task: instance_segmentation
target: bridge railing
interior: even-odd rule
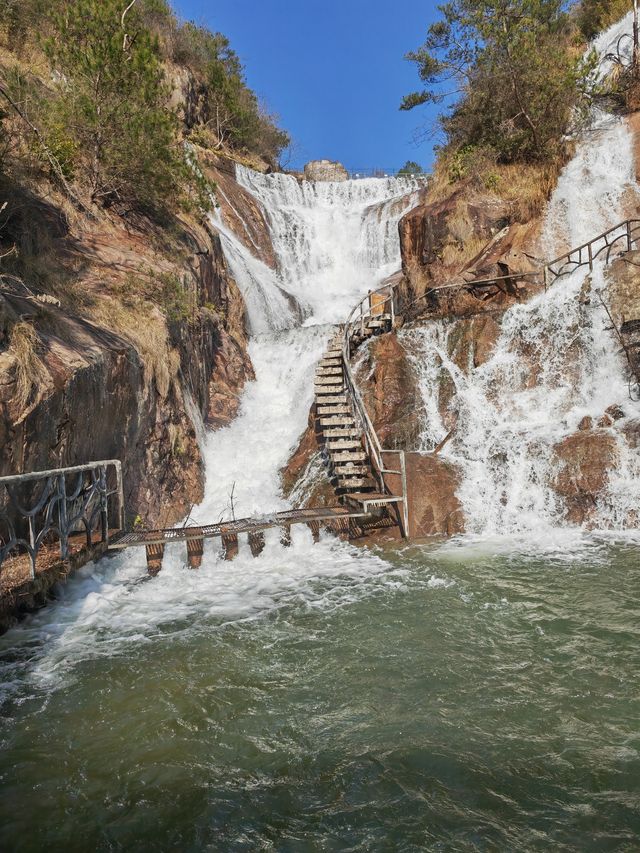
[[[640,236],[640,219],[630,219],[616,225],[587,242],[571,249],[563,255],[545,264],[544,269],[545,286],[549,286],[559,277],[570,274],[582,266],[588,266],[592,271],[596,259],[604,255],[604,263],[608,265],[613,257],[630,251],[639,244]]]
[[[77,532],[85,533],[87,547],[93,545],[93,533],[100,527],[100,541],[108,543],[110,530],[124,529],[124,500],[121,461],[117,460],[104,460],[77,466],[3,477],[0,478],[0,571],[9,559],[26,553],[29,559],[31,579],[35,578],[37,558],[42,546],[58,540],[60,559],[67,560],[70,555],[70,538]]]
[[[380,490],[384,493],[388,492],[384,479],[384,473],[397,473],[386,468],[384,460],[384,450],[370,418],[351,369],[351,341],[354,331],[359,330],[363,333],[367,320],[380,316],[389,315],[392,325],[395,317],[394,298],[394,288],[388,284],[370,292],[354,307],[345,324],[343,335],[343,347],[344,379],[348,393],[352,401],[356,418],[363,432],[366,451],[373,465]]]

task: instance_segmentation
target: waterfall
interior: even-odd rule
[[[251,339],[249,349],[257,380],[246,385],[237,419],[230,426],[209,435],[205,444],[206,494],[203,503],[192,512],[192,519],[202,524],[231,516],[231,496],[237,518],[289,508],[290,504],[281,495],[279,474],[306,425],[313,394],[314,369],[323,352],[333,324],[343,322],[357,300],[400,266],[398,220],[418,200],[419,183],[412,178],[358,180],[339,183],[313,183],[282,174],[265,175],[237,166],[238,183],[257,200],[268,226],[278,268],[272,270],[236,236],[219,208],[212,215],[213,224],[220,233],[226,260],[244,297]]]
[[[417,202],[418,181],[412,178],[367,179],[342,182],[317,182],[299,181],[293,176],[281,174],[264,175],[242,167],[237,167],[238,182],[258,200],[266,216],[278,262],[278,284],[282,290],[294,296],[304,313],[305,325],[343,322],[358,299],[384,278],[399,268],[400,261],[397,225],[402,214]]]
[[[462,475],[458,495],[463,505],[469,532],[487,534],[542,532],[565,522],[566,504],[552,485],[562,469],[555,449],[561,440],[574,433],[585,414],[597,421],[611,404],[620,405],[627,415],[638,415],[638,405],[630,401],[618,342],[600,300],[606,289],[603,266],[598,263],[590,277],[591,300],[580,298],[589,277],[588,268],[579,269],[527,303],[515,305],[504,313],[496,343],[489,360],[475,369],[471,363],[462,370],[451,356],[460,322],[435,321],[403,334],[418,373],[423,405],[422,451],[432,451],[457,417],[454,436],[441,454],[458,465]],[[564,170],[548,206],[543,232],[552,254],[560,253],[624,219],[623,199],[635,190],[632,138],[626,122],[601,115],[594,130],[579,145],[574,157]],[[630,513],[640,497],[640,454],[628,448],[616,430],[611,430],[618,447],[618,465],[597,508],[595,525],[620,527],[632,520]],[[443,385],[455,390],[446,406],[440,396]]]

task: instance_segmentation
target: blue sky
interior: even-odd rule
[[[296,0],[172,0],[177,14],[225,34],[245,65],[248,83],[280,118],[282,125],[294,138],[290,167],[298,167],[308,160],[325,157],[340,160],[350,168],[400,168],[409,158],[428,168],[433,159],[429,140],[416,147],[413,132],[433,121],[433,115],[424,107],[403,113],[397,108],[403,95],[420,87],[415,67],[403,55],[423,42],[428,24],[437,16],[436,3],[402,0]]]

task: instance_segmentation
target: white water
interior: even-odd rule
[[[397,227],[400,216],[417,201],[417,182],[412,179],[376,179],[335,183],[300,182],[293,177],[279,174],[263,175],[238,166],[238,181],[258,200],[267,220],[278,267],[275,272],[251,253],[225,223],[220,209],[213,218],[221,233],[225,255],[247,305],[248,324],[254,334],[249,349],[257,380],[246,386],[239,416],[228,428],[211,434],[205,446],[206,475],[206,499],[193,513],[193,518],[202,523],[230,516],[230,496],[233,490],[235,515],[240,518],[290,507],[281,494],[279,474],[305,427],[313,395],[313,374],[331,331],[327,324],[343,322],[356,301],[401,265]],[[299,313],[291,308],[292,302],[300,307]]]
[[[410,178],[371,179],[342,182],[300,182],[292,176],[280,174],[263,175],[238,166],[238,182],[259,200],[266,214],[278,263],[277,282],[281,289],[295,296],[305,315],[305,325],[343,322],[360,297],[384,278],[398,269],[400,260],[397,226],[401,215],[417,201],[418,181]]]
[[[374,180],[312,186],[284,176],[261,176],[242,169],[240,179],[262,204],[269,221],[279,268],[275,273],[245,247],[216,211],[213,216],[230,268],[245,299],[252,337],[248,348],[257,379],[246,384],[238,417],[227,428],[205,435],[202,448],[206,466],[205,500],[191,511],[189,522],[210,523],[226,518],[266,514],[292,506],[281,494],[280,473],[305,428],[313,395],[313,374],[333,328],[322,323],[343,321],[355,301],[400,265],[397,225],[400,216],[414,201],[413,184],[405,180]],[[383,560],[325,534],[315,546],[306,527],[293,526],[291,548],[281,546],[278,530],[267,531],[265,551],[254,559],[241,535],[239,555],[231,562],[224,561],[219,540],[206,542],[201,570],[187,570],[184,545],[169,546],[158,578],[147,579],[144,551],[136,551],[82,570],[74,582],[63,589],[56,605],[42,611],[18,629],[22,642],[38,647],[29,674],[39,684],[59,686],[85,658],[126,652],[131,643],[147,643],[168,625],[187,621],[196,629],[200,620],[246,620],[303,599],[308,607],[334,608],[352,600],[364,580],[395,586],[403,572],[392,572]],[[303,306],[307,327],[303,327],[294,300]],[[9,644],[16,631],[5,636]]]
[[[553,446],[575,431],[585,414],[597,421],[609,405],[620,404],[629,418],[640,415],[639,405],[630,400],[618,344],[598,295],[607,300],[602,266],[597,266],[592,277],[592,293],[589,305],[579,298],[589,271],[583,268],[557,282],[548,292],[505,312],[499,337],[490,359],[476,369],[471,362],[462,371],[449,355],[455,324],[441,321],[404,333],[418,371],[423,401],[422,449],[429,452],[445,437],[451,419],[457,415],[456,434],[441,453],[459,466],[463,476],[458,495],[463,505],[468,531],[478,534],[534,534],[542,536],[564,522],[566,507],[552,485],[561,468]],[[601,117],[598,128],[584,140],[562,174],[548,208],[543,236],[552,256],[581,243],[625,218],[623,198],[635,190],[632,139],[625,122]],[[616,428],[611,430],[618,444],[619,466],[598,508],[595,523],[602,526],[623,527],[640,496],[640,455],[627,447]],[[439,398],[443,375],[456,386],[447,422],[443,421]]]

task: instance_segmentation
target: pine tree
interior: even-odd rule
[[[424,88],[405,97],[400,108],[407,110],[426,103],[452,103],[452,109],[441,119],[449,143],[490,147],[503,162],[521,159],[544,160],[554,155],[584,102],[591,66],[577,57],[571,43],[571,26],[563,0],[453,0],[441,7],[442,19],[430,26],[424,45],[407,57],[417,65]]]
[[[52,110],[50,125],[68,136],[70,148],[76,151],[88,176],[92,201],[107,205],[116,202],[153,207],[161,204],[175,192],[180,165],[175,148],[175,119],[165,106],[166,92],[159,58],[157,41],[143,25],[134,6],[123,18],[123,0],[75,0],[51,17],[55,35],[46,42],[46,50],[59,79],[60,96]]]

